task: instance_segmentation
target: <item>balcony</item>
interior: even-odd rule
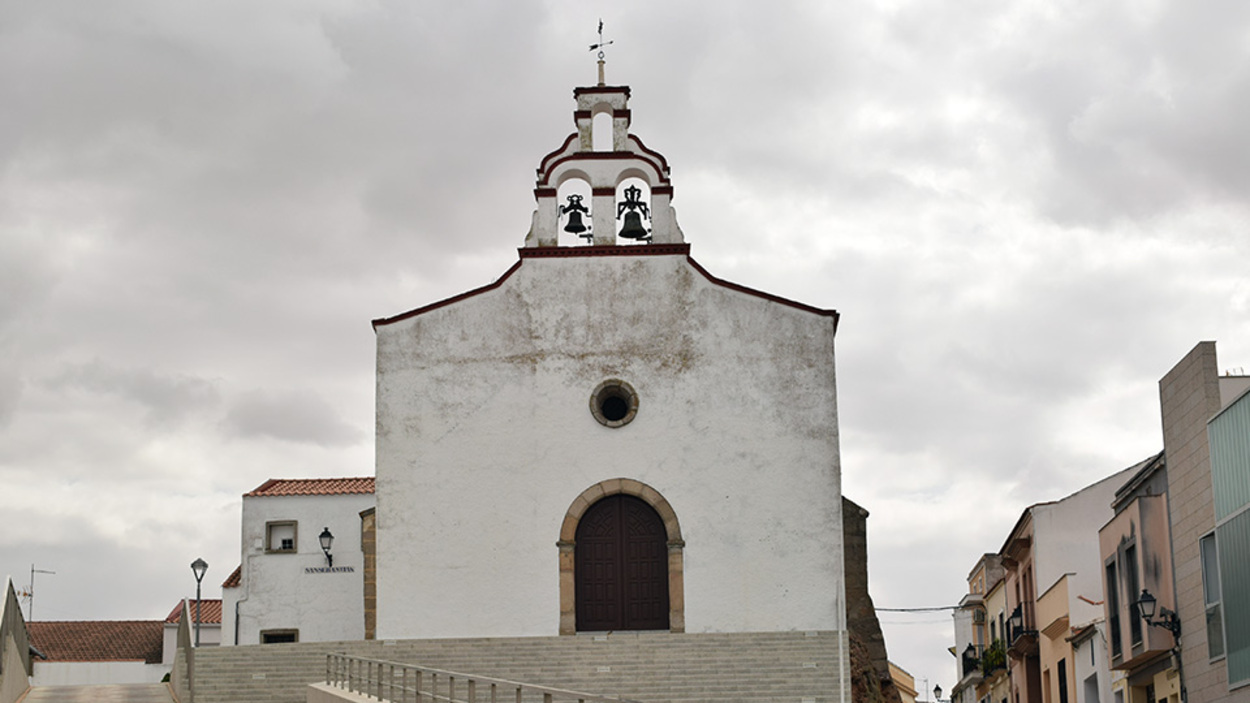
[[[1014,660],[1021,660],[1026,658],[1039,656],[1038,631],[1033,628],[1032,617],[1027,617],[1021,605],[1017,605],[1010,618],[1008,624],[1007,655]],[[1031,608],[1027,615],[1032,616]]]

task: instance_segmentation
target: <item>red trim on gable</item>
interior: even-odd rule
[[[593,113],[589,110],[575,110],[573,114],[575,119],[590,119]]]
[[[720,279],[712,275],[692,258],[688,256],[687,260],[691,265],[712,283],[740,292],[755,296],[777,303],[815,314],[833,317],[835,333],[840,315],[835,309],[822,309],[762,291]]]
[[[553,198],[557,196],[557,189],[553,187],[542,187],[533,189],[536,200],[543,197],[549,197]]]
[[[547,154],[540,159],[540,165],[535,171],[541,176],[547,167],[547,161],[557,156],[565,151],[579,135],[576,132],[569,135],[561,146],[555,150]]]
[[[558,159],[540,169],[538,186],[542,187],[547,183],[552,171],[561,164],[568,161],[591,160],[623,160],[636,159],[650,164],[656,171],[663,184],[669,184],[668,168],[662,157],[647,149],[643,154],[630,151],[596,152],[577,152]],[[658,163],[652,156],[660,157]]]
[[[657,186],[652,189],[652,195],[666,195],[673,196],[673,186],[668,185],[666,186]]]
[[[832,317],[835,334],[841,316],[836,310],[819,308],[769,293],[721,279],[711,274],[689,255],[690,245],[686,243],[673,244],[660,244],[522,248],[518,249],[519,260],[493,283],[463,293],[392,317],[375,319],[372,323],[374,328],[411,318],[435,309],[441,308],[499,287],[520,268],[526,259],[620,256],[647,256],[684,255],[691,266],[713,284],[739,292],[817,315]]]
[[[614,245],[559,247],[523,248],[518,250],[521,259],[534,258],[560,258],[583,257],[625,256],[688,255],[690,244],[676,244]]]
[[[592,195],[599,196],[615,196],[616,191],[615,187],[596,187],[592,188]]]
[[[670,169],[666,159],[663,155],[647,147],[639,137],[631,133],[628,138],[633,140],[643,152],[658,160],[662,166],[662,172],[667,183]]]
[[[627,98],[631,95],[629,86],[593,86],[591,87],[581,87],[575,88],[574,93],[575,98],[583,93],[598,94],[623,93]]]
[[[523,260],[519,260],[493,283],[463,293],[419,308],[387,318],[379,318],[372,321],[372,326],[376,330],[379,326],[401,321],[457,302],[497,288],[520,268]]]

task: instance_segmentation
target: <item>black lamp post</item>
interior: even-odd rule
[[[942,688],[936,684],[933,690],[935,701],[940,703],[941,699]]]
[[[202,558],[198,558],[190,565],[197,583],[196,600],[195,627],[195,645],[197,648],[200,644],[200,614],[201,586],[202,580],[209,565]]]
[[[325,527],[319,537],[320,545],[327,558],[328,566],[332,568],[333,566],[333,559],[330,550],[334,537],[327,527]]]
[[[1174,637],[1180,638],[1181,628],[1181,623],[1176,613],[1164,607],[1158,608],[1159,614],[1159,620],[1155,620],[1157,600],[1148,590],[1143,589],[1141,595],[1135,604],[1141,617],[1150,625],[1163,628],[1172,633]]]

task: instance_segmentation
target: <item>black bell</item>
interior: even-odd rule
[[[624,223],[622,229],[619,233],[620,237],[628,239],[641,240],[650,240],[650,233],[643,227],[641,215],[637,212],[627,212],[624,216]]]
[[[567,197],[568,204],[560,207],[559,214],[568,214],[568,221],[563,231],[571,233],[589,242],[593,240],[593,234],[589,233],[589,228],[584,224],[582,214],[590,215],[589,210],[581,204],[583,197],[578,194],[572,194]]]
[[[564,231],[578,235],[587,230],[582,220],[580,212],[576,211],[568,212],[568,222],[564,228]]]

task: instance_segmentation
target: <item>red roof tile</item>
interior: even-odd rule
[[[241,586],[241,565],[239,565],[221,585],[222,588],[233,588]]]
[[[160,620],[145,621],[87,621],[31,622],[26,624],[31,644],[47,656],[49,661],[143,661],[147,663],[160,663],[163,655],[163,635],[164,625]]]
[[[200,604],[200,624],[222,624],[222,601],[218,599],[201,599]],[[164,622],[169,623],[179,623],[182,604],[181,600],[174,608]],[[191,621],[194,622],[196,604],[194,599],[189,599],[187,603]]]
[[[305,479],[271,479],[252,491],[244,494],[245,497],[264,496],[290,496],[356,494],[374,494],[375,477],[359,477],[357,478]]]

